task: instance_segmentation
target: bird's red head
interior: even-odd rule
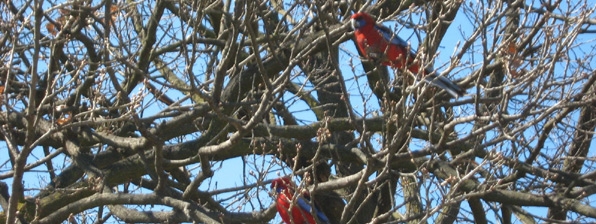
[[[291,182],[292,184],[291,178],[286,176],[287,177],[276,178],[278,179],[273,180],[270,186],[273,189],[279,190],[291,188]]]
[[[364,12],[359,12],[357,13],[352,15],[351,18],[352,28],[353,26],[354,30],[358,30],[366,26],[373,27],[375,23],[375,20],[368,14]]]

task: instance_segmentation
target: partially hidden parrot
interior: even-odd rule
[[[276,208],[285,224],[313,224],[317,223],[311,213],[311,209],[314,209],[320,223],[329,223],[329,220],[324,213],[320,211],[315,207],[313,208],[310,203],[308,194],[301,194],[294,198],[294,188],[293,183],[289,177],[284,177],[273,180],[271,184],[271,188],[276,190],[277,194],[276,203],[277,201]]]
[[[365,57],[378,62],[382,65],[389,66],[399,69],[406,69],[417,75],[421,68],[420,63],[414,61],[416,57],[416,51],[409,50],[408,43],[395,34],[388,28],[378,24],[375,21],[371,16],[363,12],[359,12],[351,16],[351,23],[353,28],[357,46],[360,51]],[[465,91],[446,77],[438,76],[430,70],[423,70],[424,81],[432,85],[445,90],[451,95],[456,98],[463,96]]]

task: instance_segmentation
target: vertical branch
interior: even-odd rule
[[[458,201],[453,203],[446,206],[439,214],[435,223],[446,224],[451,224],[456,222],[461,205],[461,201]],[[450,195],[452,194],[447,194]]]
[[[581,108],[577,125],[576,124],[574,135],[567,156],[564,161],[563,170],[568,173],[578,173],[581,171],[590,148],[596,128],[596,103],[592,103]],[[548,217],[555,220],[565,220],[567,216],[567,210],[559,208],[549,208],[548,213]],[[556,188],[562,192],[559,193],[568,193],[575,187],[573,181],[571,185],[565,186],[565,184],[558,184]],[[588,96],[590,98],[594,98],[596,87],[596,83],[592,83],[586,92],[582,92],[584,96]]]
[[[488,222],[486,218],[486,213],[484,209],[480,198],[476,197],[471,197],[468,199],[468,203],[470,207],[471,208],[475,223],[481,224],[485,224],[488,223]]]
[[[244,13],[244,9],[248,8],[245,1],[239,1],[235,3],[233,21],[227,21],[230,19],[225,16],[221,16],[221,25],[220,29],[227,26],[228,32],[221,32],[217,39],[225,39],[226,43],[221,52],[221,56],[222,58],[215,71],[212,96],[213,98],[213,106],[218,106],[223,90],[224,80],[227,74],[228,68],[235,66],[233,63],[237,62],[238,54],[238,43],[236,42],[240,34],[239,29],[241,18]],[[255,54],[258,54],[258,50],[255,48]],[[245,21],[245,23],[249,23],[249,21]],[[245,18],[247,18],[245,14]]]
[[[410,217],[410,221],[407,222],[411,224],[419,223],[422,216],[420,216],[423,212],[422,202],[421,201],[419,184],[415,177],[409,175],[407,176],[405,175],[400,177],[401,181],[400,182],[403,188],[404,198],[405,203],[407,212],[405,217]]]
[[[6,223],[15,223],[19,201],[23,199],[24,195],[23,179],[26,162],[28,157],[32,150],[31,145],[36,139],[35,133],[36,108],[36,87],[38,80],[39,58],[41,46],[40,40],[42,35],[40,29],[44,12],[42,8],[43,0],[36,0],[34,4],[34,46],[32,65],[31,71],[30,72],[31,78],[29,86],[29,102],[26,111],[26,129],[25,144],[21,151],[15,159],[11,197],[9,199],[9,203],[6,220]]]
[[[429,19],[430,23],[428,25],[428,35],[424,40],[422,44],[423,49],[419,49],[419,51],[426,53],[427,57],[425,60],[432,60],[432,56],[436,53],[445,34],[455,18],[463,1],[452,0],[454,1],[436,1],[430,4],[432,9]]]
[[[153,52],[153,48],[156,41],[156,33],[159,26],[160,21],[163,15],[165,7],[165,0],[157,0],[155,4],[154,11],[152,15],[149,19],[148,24],[143,37],[142,43],[142,47],[139,53],[138,58],[139,58],[138,65],[139,70],[135,70],[127,80],[125,88],[127,95],[131,93],[136,86],[146,75],[141,72],[147,72],[148,66],[151,61],[151,57]]]

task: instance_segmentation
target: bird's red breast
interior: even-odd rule
[[[383,26],[376,23],[374,19],[369,15],[363,12],[359,12],[351,16],[357,46],[361,53],[367,58],[377,60],[383,65],[401,69],[408,68],[412,73],[417,74],[420,68],[420,65],[414,61],[416,55],[408,49],[407,43],[391,32],[389,28]]]
[[[310,211],[306,211],[302,209],[295,203],[293,203],[294,191],[293,183],[289,177],[284,177],[273,180],[271,187],[275,189],[277,193],[276,202],[276,208],[282,219],[285,223],[290,224],[292,223],[297,224],[315,224],[316,222]]]

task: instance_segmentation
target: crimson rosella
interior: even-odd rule
[[[351,22],[355,32],[354,33],[357,45],[364,57],[376,60],[383,65],[390,66],[394,68],[403,69],[407,68],[411,72],[417,75],[421,68],[420,63],[414,61],[416,57],[416,52],[409,49],[407,42],[406,42],[395,34],[388,28],[378,24],[375,21],[371,16],[363,12],[359,12],[351,16]],[[425,82],[443,89],[456,98],[463,95],[464,91],[454,83],[448,79],[442,76],[438,76],[431,71],[424,69]]]
[[[311,214],[311,209],[314,209],[316,214],[319,221],[323,223],[330,223],[327,217],[315,207],[315,208],[312,207],[309,202],[308,195],[299,195],[294,199],[294,190],[293,183],[289,177],[284,177],[273,180],[271,187],[277,191],[276,207],[283,221],[288,224],[316,224],[315,218]]]

